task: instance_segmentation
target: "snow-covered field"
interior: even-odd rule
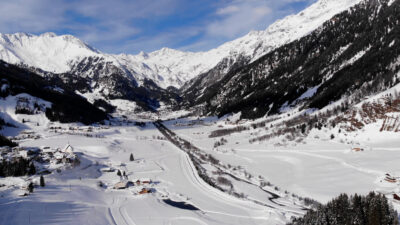
[[[222,137],[214,138],[209,137],[212,131],[220,129],[234,127],[230,122],[224,119],[209,118],[200,123],[195,123],[187,118],[176,121],[170,121],[166,123],[170,129],[218,159],[233,166],[239,165],[254,176],[262,176],[271,183],[291,193],[304,197],[309,197],[323,203],[342,193],[352,194],[356,193],[365,194],[371,191],[376,191],[386,194],[390,200],[394,197],[390,195],[399,191],[396,184],[390,184],[384,180],[386,172],[395,176],[400,170],[398,160],[400,156],[400,144],[399,133],[391,132],[378,132],[382,121],[366,126],[363,130],[351,133],[338,133],[338,131],[325,128],[321,130],[313,129],[309,135],[300,142],[287,141],[285,137],[274,138],[269,141],[249,143],[250,139],[260,135],[263,129],[252,129],[223,136],[227,143],[215,148],[214,143],[220,141]],[[365,150],[360,152],[353,151],[353,148],[362,148]],[[400,203],[394,200],[394,206],[399,209]],[[330,134],[335,134],[335,138],[331,141]],[[243,125],[252,124],[248,122]]]
[[[169,142],[153,124],[149,123],[144,127],[135,126],[131,123],[126,124],[122,121],[114,121],[114,125],[89,127],[78,124],[59,124],[48,121],[42,113],[31,115],[17,115],[13,112],[17,97],[32,98],[28,95],[1,99],[0,110],[5,121],[20,126],[0,131],[6,135],[15,135],[23,129],[30,131],[36,139],[30,139],[21,135],[20,146],[56,149],[70,144],[82,163],[76,167],[57,171],[45,176],[46,187],[36,187],[31,195],[21,196],[25,191],[20,189],[31,179],[38,184],[39,177],[0,178],[0,225],[27,224],[231,224],[285,224],[293,216],[301,216],[306,206],[299,197],[308,197],[324,203],[343,192],[350,194],[357,193],[364,194],[370,191],[385,193],[399,211],[400,205],[393,197],[393,193],[399,193],[398,184],[385,181],[386,172],[397,177],[400,171],[399,133],[380,131],[382,120],[371,124],[356,132],[339,132],[337,128],[314,129],[300,141],[289,141],[284,137],[273,138],[269,141],[249,142],[252,138],[262,135],[266,128],[254,128],[215,138],[208,137],[212,131],[235,127],[237,122],[245,127],[260,121],[237,121],[238,115],[221,118],[193,118],[175,119],[163,123],[166,127],[204,152],[220,161],[216,164],[202,165],[210,176],[222,176],[232,183],[232,192],[224,192],[212,187],[200,177],[191,158],[181,149]],[[119,190],[112,188],[122,180],[117,174],[118,169],[135,185]],[[157,115],[158,118],[173,118],[184,114],[184,112],[165,115]],[[136,185],[135,180],[152,180],[149,184]],[[293,117],[293,110],[280,117]],[[143,190],[151,190],[150,194],[138,194]],[[136,160],[129,161],[131,152]],[[364,148],[359,152],[353,151],[354,148]],[[262,186],[261,181],[268,184]]]
[[[36,188],[33,194],[26,197],[17,196],[21,191],[19,187],[2,187],[0,194],[0,224],[153,224],[279,224],[284,223],[286,219],[281,213],[253,203],[235,198],[210,187],[199,178],[186,154],[165,140],[158,140],[152,136],[162,136],[151,124],[142,130],[136,127],[113,127],[103,132],[104,138],[91,138],[80,136],[50,133],[43,129],[41,139],[24,141],[19,145],[26,146],[48,146],[52,148],[62,147],[68,143],[74,146],[74,151],[83,153],[81,166],[45,176],[47,186],[43,188]],[[121,180],[115,172],[101,174],[100,169],[105,167],[111,167],[125,171],[129,179],[149,178],[154,182],[151,186],[156,192],[146,195],[134,195],[134,189],[116,190],[111,187]],[[163,202],[163,199],[170,199],[176,202],[185,202],[194,206],[200,210],[186,210],[171,206]],[[18,184],[23,183],[24,178],[1,178],[0,183],[11,183]],[[129,156],[132,152],[136,158],[134,162],[129,162]],[[106,187],[98,187],[99,180],[103,182]]]

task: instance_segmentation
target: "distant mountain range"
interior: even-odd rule
[[[281,113],[295,107],[319,109],[333,102],[360,92],[369,87],[368,94],[372,91],[378,92],[398,83],[398,68],[397,63],[398,51],[398,16],[399,0],[320,0],[296,15],[292,15],[276,22],[263,31],[253,31],[245,36],[206,52],[186,52],[165,48],[155,52],[132,55],[123,54],[117,55],[103,53],[71,35],[58,36],[52,33],[46,33],[38,36],[23,33],[11,34],[0,34],[0,59],[40,75],[51,85],[61,87],[85,97],[93,104],[96,100],[123,99],[134,101],[144,110],[157,110],[162,104],[177,109],[195,109],[203,115],[223,115],[229,113],[242,112],[242,118],[256,118],[269,114]]]
[[[201,82],[207,84],[198,86],[192,91],[198,92],[208,84],[217,81],[238,64],[243,65],[254,61],[278,47],[291,42],[308,34],[322,25],[324,21],[358,3],[361,0],[320,0],[298,14],[289,16],[271,25],[264,31],[253,31],[241,38],[224,44],[219,47],[206,52],[191,53],[166,48],[150,53],[141,52],[137,55],[122,54],[118,55],[106,54],[92,47],[72,35],[64,35],[58,36],[53,33],[45,33],[38,36],[24,33],[8,34],[0,34],[0,58],[8,63],[19,65],[46,77],[56,83],[61,82],[70,86],[76,85],[76,90],[83,94],[94,95],[94,98],[120,98],[135,101],[144,108],[153,109],[159,108],[160,102],[177,105],[180,100],[177,89],[187,90],[195,83]],[[201,75],[209,73],[214,72],[213,81],[204,82]]]

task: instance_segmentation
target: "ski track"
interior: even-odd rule
[[[309,153],[305,152],[293,151],[293,153],[310,156],[313,157],[329,160],[337,162],[348,168],[356,170],[363,173],[370,174],[376,176],[383,176],[381,175],[385,173],[383,171],[373,170],[364,168],[348,163],[341,159],[333,157],[328,156],[324,156],[316,154]]]

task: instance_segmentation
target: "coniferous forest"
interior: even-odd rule
[[[342,194],[325,205],[320,205],[316,210],[311,210],[302,218],[295,219],[287,225],[395,225],[399,224],[398,215],[396,211],[389,204],[386,197],[383,195],[372,192],[365,196],[355,195],[350,197],[346,194]]]

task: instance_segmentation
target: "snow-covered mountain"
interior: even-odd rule
[[[206,85],[200,94],[187,95],[184,100],[190,107],[197,106],[204,106],[205,114],[222,115],[241,112],[242,118],[258,118],[267,115],[284,113],[291,109],[296,108],[302,110],[318,110],[337,102],[339,106],[336,111],[343,110],[347,108],[339,104],[350,105],[357,103],[362,99],[381,92],[399,83],[399,43],[398,39],[400,18],[398,12],[400,8],[400,0],[393,1],[383,0],[369,0],[333,17],[318,29],[306,36],[276,49],[254,62],[230,71],[217,82]],[[199,76],[205,80],[211,80],[214,74],[209,73]],[[203,87],[196,83],[192,86]]]
[[[107,54],[99,51],[73,36],[65,35],[58,36],[53,33],[46,33],[38,36],[24,33],[8,34],[0,34],[0,59],[13,64],[23,64],[53,73],[68,73],[78,64],[87,63],[96,57],[100,62],[115,66],[125,72],[125,76],[141,86],[147,78],[152,80],[161,88],[172,86],[179,88],[186,82],[213,68],[225,58],[236,60],[244,56],[253,61],[275,48],[304,36],[317,28],[324,22],[336,14],[361,1],[359,0],[320,0],[298,14],[289,16],[273,24],[267,29],[263,31],[253,31],[241,38],[224,44],[217,48],[204,52],[185,52],[166,48],[150,53],[141,52],[137,55],[122,54],[118,55]],[[83,71],[74,70],[79,75],[92,78],[96,72],[93,68],[87,68]],[[110,75],[107,71],[103,71],[104,76]]]

